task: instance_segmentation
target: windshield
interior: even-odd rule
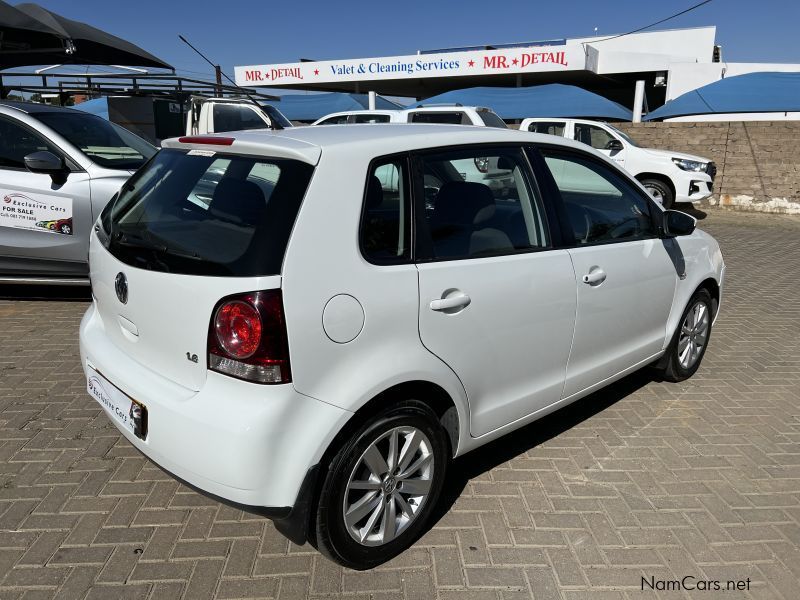
[[[109,203],[100,217],[102,228],[98,233],[103,244],[117,258],[127,264],[144,269],[174,273],[226,276],[254,276],[279,274],[288,240],[313,170],[313,166],[294,160],[211,154],[194,154],[182,150],[164,149],[125,184],[114,202]]]
[[[260,106],[264,111],[270,118],[274,122],[278,124],[284,128],[288,128],[293,126],[291,122],[276,108],[267,104],[264,104]]]
[[[507,128],[506,123],[495,113],[489,110],[478,110],[478,115],[481,119],[486,127],[490,127],[503,128]]]
[[[622,131],[611,125],[606,122],[606,126],[608,127],[627,142],[635,147],[640,147],[639,144],[628,135]]]
[[[103,167],[126,170],[136,170],[156,153],[157,148],[122,127],[94,115],[77,112],[48,112],[33,115],[40,121],[62,136],[95,163]]]

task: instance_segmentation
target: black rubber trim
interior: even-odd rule
[[[199,494],[222,504],[252,514],[258,515],[272,520],[277,530],[291,541],[297,545],[305,545],[307,538],[309,521],[314,489],[319,469],[318,464],[309,468],[303,480],[294,506],[270,507],[249,505],[240,503],[221,497],[202,489],[178,476],[154,461],[140,450],[136,448],[142,455],[171,477]]]

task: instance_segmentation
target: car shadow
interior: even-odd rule
[[[460,457],[452,462],[435,511],[432,515],[430,529],[445,516],[462,493],[469,481],[494,468],[546,442],[597,414],[650,383],[657,380],[650,369],[644,368],[588,396]]]
[[[683,202],[679,203],[677,202],[673,205],[673,209],[683,212],[691,216],[700,221],[706,219],[708,215],[708,213],[700,209],[692,203],[688,202]]]
[[[91,291],[88,285],[84,286],[29,285],[25,284],[5,284],[0,286],[0,300],[51,301],[65,301],[86,302],[91,301]]]

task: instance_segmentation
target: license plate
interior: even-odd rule
[[[88,367],[87,391],[121,427],[129,431],[140,439],[145,440],[147,433],[147,408],[142,404],[126,395],[98,372],[90,367]]]

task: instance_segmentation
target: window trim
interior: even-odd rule
[[[0,113],[0,119],[19,126],[31,133],[45,140],[47,143],[58,151],[57,155],[63,160],[68,173],[76,173],[85,172],[85,170],[77,164],[63,148],[57,144],[49,137],[29,124],[5,113]],[[32,173],[25,167],[8,167],[0,165],[0,170]],[[34,119],[36,118],[30,115],[30,118]]]
[[[414,262],[420,264],[470,260],[471,261],[504,256],[513,256],[551,251],[558,248],[554,240],[555,233],[548,208],[548,201],[539,185],[526,151],[527,144],[508,142],[465,144],[418,149],[410,152],[412,167],[415,215],[414,226],[415,233]],[[437,257],[433,256],[433,242],[427,221],[424,217],[426,213],[424,202],[424,171],[422,165],[422,156],[447,152],[469,151],[478,148],[485,148],[492,151],[501,148],[511,148],[519,151],[523,158],[523,175],[534,200],[538,199],[541,210],[540,218],[548,241],[547,246],[533,247],[483,254],[479,256]]]
[[[416,237],[416,231],[415,208],[416,202],[414,197],[413,180],[410,173],[411,167],[409,158],[410,152],[400,152],[372,158],[369,163],[364,181],[361,203],[361,208],[357,233],[357,244],[362,258],[371,265],[385,267],[414,264],[414,257]],[[394,162],[402,163],[402,178],[403,184],[408,192],[408,201],[404,203],[404,209],[406,221],[409,225],[409,240],[407,250],[402,257],[395,259],[376,259],[369,256],[364,247],[363,233],[367,211],[367,195],[369,191],[369,180],[377,167]]]
[[[567,234],[565,248],[581,248],[633,242],[651,239],[663,239],[663,225],[656,219],[656,215],[662,212],[651,197],[640,189],[638,181],[625,171],[612,162],[604,160],[589,152],[556,144],[538,143],[531,145],[531,152],[535,151],[539,158],[534,161],[543,180],[547,182],[550,192],[553,196],[553,201],[558,207],[557,211],[562,231]],[[629,185],[633,192],[638,195],[646,204],[648,208],[648,217],[652,225],[654,233],[653,234],[615,240],[606,240],[584,243],[577,243],[574,230],[567,214],[565,205],[556,181],[545,162],[545,153],[574,157],[584,160],[609,169],[618,177]]]

